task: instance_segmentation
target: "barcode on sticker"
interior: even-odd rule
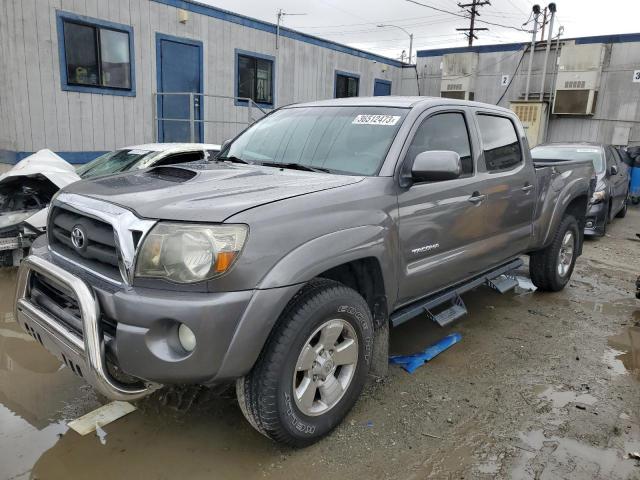
[[[396,125],[400,118],[400,116],[386,115],[372,115],[362,114],[356,116],[352,123],[352,124],[365,125],[387,125],[391,126]]]

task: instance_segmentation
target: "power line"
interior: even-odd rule
[[[405,0],[408,2],[413,3],[420,6],[452,15],[458,17],[462,18],[469,19],[469,17],[465,15],[454,12],[449,11],[423,3],[419,2],[415,0]],[[530,33],[530,32],[520,27],[516,27],[483,20],[478,20],[477,18],[476,22],[514,30],[522,32]]]
[[[495,104],[495,105],[499,105],[500,101],[502,100],[509,89],[516,75],[524,57],[528,47],[528,45],[523,48],[522,54],[518,63],[510,79],[510,80],[502,94],[498,100]]]

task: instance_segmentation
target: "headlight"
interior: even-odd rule
[[[591,201],[592,204],[596,204],[601,202],[605,200],[606,195],[606,191],[604,190],[600,190],[595,192],[594,192],[592,196]]]
[[[229,270],[239,255],[246,239],[248,229],[247,225],[222,225],[218,226],[162,222],[157,224],[145,238],[138,255],[136,267],[136,277],[144,277],[161,278],[181,283],[193,283],[221,275]]]

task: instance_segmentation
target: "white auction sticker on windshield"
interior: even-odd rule
[[[396,125],[400,118],[400,116],[386,115],[361,114],[356,116],[352,123],[352,124],[363,125],[376,125],[391,126]]]
[[[142,155],[150,153],[150,151],[142,150],[137,150],[133,149],[128,152],[128,155]]]

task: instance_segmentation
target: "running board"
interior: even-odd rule
[[[452,323],[463,316],[468,312],[461,297],[457,294],[451,301],[450,305],[444,310],[436,314],[435,314],[428,310],[425,312],[430,319],[442,327],[444,327]]]
[[[450,302],[452,306],[461,306],[457,303],[457,298],[464,293],[482,285],[486,285],[490,281],[503,287],[507,287],[511,282],[503,284],[498,278],[513,271],[523,265],[523,261],[518,258],[500,266],[476,276],[466,281],[403,307],[391,314],[390,318],[391,326],[396,327],[417,316],[426,313],[429,318],[440,324],[435,318],[437,315],[430,313],[438,307]],[[467,312],[462,302],[461,304],[464,313],[460,313],[462,308],[450,308],[446,309],[441,313],[449,312],[441,318],[445,326],[454,320],[448,320],[449,316],[459,318]]]
[[[515,288],[518,284],[518,280],[513,276],[508,274],[504,274],[492,279],[486,279],[486,285],[499,293],[503,294]]]

